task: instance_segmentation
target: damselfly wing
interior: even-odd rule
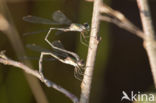
[[[52,16],[52,19],[54,20],[45,19],[40,17],[34,16],[29,16],[31,15],[23,17],[23,20],[28,22],[35,23],[47,24],[56,25],[64,25],[62,24],[67,25],[69,26],[63,28],[59,28],[53,27],[53,30],[63,31],[67,32],[65,31],[75,31],[80,32],[81,35],[79,36],[83,36],[81,38],[83,37],[84,40],[87,41],[86,38],[85,34],[83,34],[89,31],[89,27],[88,23],[80,24],[76,23],[72,23],[70,19],[65,16],[65,14],[58,10],[59,11],[54,12]],[[81,39],[81,43],[85,45],[87,44],[83,43],[83,42]],[[57,32],[56,34],[60,34],[60,31],[59,33]],[[27,33],[27,34],[31,34],[31,33]],[[32,33],[33,34],[34,34],[34,32]]]
[[[61,52],[58,50],[53,50],[47,49],[38,45],[34,44],[27,44],[26,47],[34,51],[39,52],[50,52],[60,57],[65,58],[69,55],[68,54],[63,52]],[[57,46],[58,48],[58,45],[54,45]],[[54,57],[53,60],[55,60]],[[59,47],[60,47],[60,46],[59,45]],[[62,48],[63,48],[63,47],[62,46]]]
[[[66,17],[62,12],[58,10],[59,11],[55,11],[52,15],[52,18],[53,20],[48,19],[36,16],[28,15],[29,16],[25,16],[24,15],[23,20],[28,22],[41,24],[56,25],[60,25],[64,24],[69,25],[72,23],[71,20]]]
[[[73,22],[68,18],[66,17],[64,13],[63,13],[59,10],[55,12],[54,12],[52,16],[52,19],[56,22],[60,24],[64,24],[69,25]]]

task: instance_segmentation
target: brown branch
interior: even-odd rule
[[[143,31],[141,30],[128,20],[123,14],[118,11],[114,10],[110,7],[103,3],[103,5],[101,2],[101,10],[100,8],[101,13],[106,14],[104,15],[100,15],[100,19],[103,21],[106,21],[114,24],[121,28],[122,28],[130,32],[143,39],[144,41],[144,47],[147,53],[149,60],[153,77],[155,87],[156,89],[156,37],[154,29],[152,22],[152,19],[149,7],[148,0],[136,0],[137,2],[140,13],[141,18],[143,27]],[[90,0],[88,1],[92,1],[94,0]],[[87,1],[89,0],[85,0]]]
[[[8,7],[7,6],[6,0],[0,0],[0,32],[1,30],[8,39],[8,43],[9,42],[13,49],[15,54],[18,58],[25,55],[26,57],[26,55],[22,41],[19,35],[18,30],[17,30],[11,15]],[[28,76],[28,75],[24,73],[24,77],[25,76],[29,86],[35,99],[37,103],[49,103],[47,98],[39,82],[36,78],[32,76]],[[27,65],[29,65],[29,67],[33,68],[32,63],[31,65],[30,61],[26,60],[22,60],[23,63]]]
[[[153,28],[152,20],[151,15],[149,8],[149,6],[147,0],[137,0],[137,2],[140,14],[142,22],[143,28],[146,38],[147,40],[147,38],[151,39],[155,39],[155,32]]]
[[[141,30],[128,20],[121,12],[114,10],[110,7],[107,5],[103,3],[100,10],[101,12],[102,13],[106,15],[100,15],[100,19],[103,21],[106,21],[114,24],[121,28],[122,28],[130,32],[143,39],[144,39],[144,34],[142,30]]]
[[[130,22],[128,21],[120,21],[116,19],[105,16],[100,16],[100,20],[109,22],[114,24],[121,28],[126,30],[139,37],[143,39],[144,39],[144,33],[134,25]]]
[[[91,29],[90,40],[89,44],[88,53],[86,64],[86,69],[84,75],[85,73],[81,86],[81,92],[80,103],[88,103],[89,101],[90,92],[91,88],[91,84],[92,80],[94,67],[95,61],[97,50],[98,45],[99,41],[98,37],[99,37],[98,33],[100,20],[99,21],[100,9],[100,5],[102,2],[102,0],[95,0],[94,3],[92,18],[92,24]]]
[[[156,37],[155,32],[153,28],[152,20],[150,12],[149,7],[147,0],[137,0],[137,2],[141,18],[144,32],[145,33],[144,46],[144,47],[147,52],[149,60],[151,67],[151,69],[154,81],[155,86],[156,88]]]
[[[100,15],[100,19],[104,21],[106,21],[114,24],[121,28],[122,28],[130,32],[143,39],[144,41],[144,48],[146,49],[149,59],[151,67],[153,77],[155,86],[156,88],[156,39],[155,32],[153,28],[151,16],[147,0],[137,0],[138,6],[139,9],[142,22],[143,28],[144,31],[141,30],[128,20],[123,14],[118,11],[114,10],[105,4],[102,4],[101,10],[101,14],[102,13],[106,15]]]
[[[17,61],[12,60],[6,57],[2,51],[0,54],[0,63],[4,64],[5,65],[10,65],[21,69],[26,73],[30,74],[42,81],[47,87],[51,87],[62,93],[66,96],[72,101],[74,102],[72,103],[78,103],[78,98],[74,95],[65,89],[58,85],[53,82],[52,83],[49,79],[48,81],[47,79],[42,77],[39,72],[30,68],[22,63],[21,63]]]

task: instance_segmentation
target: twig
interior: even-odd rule
[[[137,2],[141,18],[144,32],[145,34],[144,44],[144,48],[146,49],[148,56],[151,67],[151,69],[154,81],[155,87],[156,89],[156,37],[155,32],[153,28],[152,20],[150,12],[149,7],[147,0],[137,0]]]
[[[107,14],[99,17],[101,20],[113,23],[119,27],[124,29],[130,32],[143,39],[144,41],[144,48],[146,49],[149,59],[153,76],[155,86],[156,88],[156,38],[155,33],[153,28],[151,16],[149,8],[147,1],[148,0],[137,0],[139,11],[140,9],[140,14],[144,31],[144,32],[142,31],[127,19],[123,14],[118,11],[114,10],[105,4],[102,4],[101,11],[101,13]]]
[[[152,20],[150,11],[149,6],[147,0],[137,0],[137,2],[140,14],[142,22],[143,28],[146,38],[147,40],[147,38],[152,39],[156,39],[155,36],[155,32],[153,28]]]
[[[100,5],[102,2],[102,0],[95,0],[94,3],[93,11],[92,20],[92,24],[90,38],[88,53],[86,64],[86,69],[84,75],[85,73],[81,86],[81,92],[80,103],[88,103],[89,101],[90,92],[92,79],[94,67],[95,61],[97,50],[98,45],[99,41],[98,36],[99,38],[98,32],[99,28],[99,24],[100,20],[99,21],[100,9]]]
[[[78,103],[78,98],[74,95],[65,89],[58,85],[53,82],[52,83],[49,79],[48,81],[47,79],[42,77],[39,72],[30,68],[22,63],[12,60],[6,57],[2,51],[0,54],[0,63],[7,65],[9,65],[20,68],[21,69],[25,72],[34,76],[43,82],[47,87],[51,87],[62,93],[66,96],[72,101],[74,102],[72,103]]]
[[[0,30],[5,34],[8,39],[8,41],[12,47],[14,51],[15,54],[18,58],[25,55],[26,57],[26,55],[22,41],[12,19],[12,17],[7,6],[6,1],[7,0],[0,0],[0,16],[1,14],[0,23]],[[25,76],[34,97],[37,103],[49,103],[47,98],[39,82],[36,78],[32,76],[28,76],[28,75],[24,73],[24,77]],[[29,67],[33,68],[32,63],[31,65],[30,61],[26,60],[22,60],[22,61],[24,64],[29,65]]]
[[[100,10],[102,14],[103,13],[106,15],[100,15],[100,19],[104,21],[106,21],[114,24],[121,28],[122,28],[130,32],[143,39],[144,39],[144,33],[137,27],[126,18],[123,14],[118,11],[114,10],[110,7],[107,5],[103,3]]]
[[[142,22],[143,28],[144,31],[141,30],[128,20],[123,14],[118,11],[114,10],[110,7],[103,3],[101,7],[101,13],[107,14],[105,15],[100,15],[100,19],[104,21],[110,22],[118,26],[119,27],[124,29],[130,32],[143,39],[144,41],[144,47],[147,52],[149,60],[151,67],[151,69],[153,77],[155,87],[156,89],[156,37],[155,32],[153,28],[152,20],[150,12],[149,5],[147,1],[148,0],[136,0],[137,2],[140,13],[141,18]]]

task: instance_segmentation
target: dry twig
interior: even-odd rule
[[[151,67],[151,69],[152,73],[155,86],[156,88],[156,37],[152,22],[151,14],[150,13],[149,6],[147,0],[137,0],[138,7],[139,9],[142,22],[143,28],[145,34],[144,43],[144,47],[147,52],[149,60]]]
[[[12,17],[7,6],[6,0],[0,0],[0,31],[1,31],[5,34],[8,39],[8,41],[12,47],[14,51],[16,56],[19,57],[24,56],[22,55],[26,55],[23,44],[20,37],[15,25],[14,24],[13,19],[12,21]],[[29,76],[26,74],[24,74],[31,90],[34,97],[37,103],[48,103],[47,97],[46,96],[38,80],[39,79],[34,78],[33,76]],[[24,62],[25,64],[30,66],[32,69],[33,67],[29,61],[25,60],[23,60],[23,64]]]
[[[4,55],[4,52],[1,52],[0,55],[0,63],[4,64],[5,65],[10,65],[21,69],[25,72],[34,76],[43,82],[47,87],[51,87],[62,93],[66,96],[72,101],[74,102],[72,103],[78,103],[78,98],[74,95],[65,89],[58,85],[53,82],[50,82],[52,81],[45,79],[47,78],[43,78],[39,72],[30,68],[22,63],[12,60],[8,58]]]
[[[155,86],[156,88],[156,39],[155,32],[153,28],[151,16],[148,3],[147,0],[137,0],[138,7],[140,11],[140,14],[144,31],[141,30],[137,27],[124,16],[123,14],[118,11],[114,10],[105,4],[102,4],[101,7],[101,13],[106,14],[104,15],[100,15],[100,19],[104,21],[106,21],[114,24],[121,28],[122,28],[134,34],[142,39],[143,39],[144,43],[144,48],[146,49],[149,59],[153,76]]]
[[[128,31],[141,38],[144,39],[144,34],[142,30],[141,30],[137,27],[124,16],[121,12],[114,10],[110,7],[107,5],[103,3],[102,5],[101,3],[101,10],[100,8],[101,13],[106,14],[104,15],[100,15],[100,19],[103,21],[106,21],[114,24],[121,28],[122,28]]]
[[[143,39],[145,45],[144,45],[149,57],[150,62],[154,80],[155,85],[156,87],[156,39],[154,29],[153,31],[152,21],[148,5],[147,0],[137,0],[138,6],[139,8],[142,21],[144,30],[144,32],[137,27],[126,18],[123,14],[118,11],[114,10],[102,2],[102,0],[94,0],[93,14],[92,21],[92,26],[91,30],[89,46],[87,59],[86,66],[85,74],[81,85],[81,93],[80,102],[79,102],[77,97],[65,89],[50,81],[45,78],[42,78],[39,72],[34,70],[19,62],[15,61],[12,60],[8,58],[3,54],[0,55],[0,63],[2,63],[6,65],[11,65],[20,68],[25,71],[25,72],[34,76],[41,80],[46,86],[51,87],[64,94],[65,95],[75,103],[88,103],[89,101],[90,92],[91,86],[91,82],[92,80],[94,67],[96,55],[98,44],[100,40],[98,34],[99,24],[100,20],[101,20],[113,23],[121,28],[122,28],[130,32]]]
[[[99,41],[99,40],[98,36],[99,37],[98,33],[100,20],[99,21],[100,9],[100,5],[102,2],[102,0],[95,0],[94,3],[92,18],[92,23],[91,30],[90,39],[88,53],[86,64],[86,69],[84,75],[85,73],[81,86],[81,94],[80,103],[88,103],[89,101],[90,92],[92,79],[93,75],[93,73],[95,61],[97,50],[98,45]]]

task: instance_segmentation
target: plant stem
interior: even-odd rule
[[[0,63],[7,65],[9,65],[22,69],[25,73],[30,74],[42,81],[47,87],[51,87],[60,92],[70,99],[73,103],[78,103],[78,98],[67,90],[58,85],[53,82],[50,82],[52,81],[45,79],[47,78],[42,78],[41,74],[37,71],[30,68],[22,63],[21,63],[17,61],[12,60],[8,58],[2,53],[0,55]]]
[[[81,92],[80,103],[88,103],[89,101],[90,92],[91,88],[91,84],[92,80],[94,67],[95,61],[97,50],[98,45],[99,41],[98,36],[99,38],[98,33],[100,20],[99,19],[100,12],[100,8],[102,1],[103,0],[95,0],[94,3],[93,9],[92,22],[91,30],[90,39],[88,53],[86,64],[86,69],[84,75],[85,73],[81,86]]]
[[[156,86],[156,39],[155,32],[153,28],[152,20],[149,7],[147,0],[137,0],[138,7],[139,9],[142,22],[144,32],[145,36],[144,43],[144,47],[147,52],[150,64],[153,77],[155,88]]]

